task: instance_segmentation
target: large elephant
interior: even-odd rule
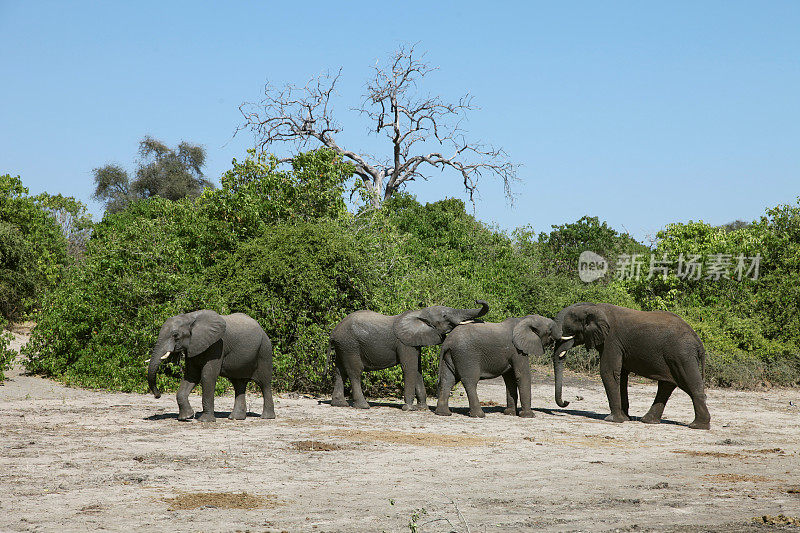
[[[600,372],[611,411],[606,421],[620,422],[629,421],[627,383],[630,372],[658,381],[658,388],[654,403],[640,421],[647,423],[660,423],[667,400],[676,386],[685,391],[694,403],[695,419],[688,427],[699,429],[710,429],[710,419],[704,386],[705,350],[701,340],[690,326],[675,314],[662,311],[645,312],[608,304],[584,303],[575,304],[561,310],[555,320],[552,334],[556,341],[553,354],[555,377],[555,398],[559,406],[564,407],[568,402],[562,402],[563,361],[566,351],[576,345],[584,344],[588,348],[596,348],[600,354]]]
[[[203,422],[215,421],[214,408],[215,384],[219,376],[228,378],[233,385],[235,393],[234,407],[229,419],[245,419],[247,411],[245,396],[247,381],[254,380],[261,389],[263,397],[262,418],[275,418],[271,388],[273,347],[270,339],[257,322],[246,314],[238,313],[224,316],[210,310],[201,310],[171,317],[163,324],[151,357],[148,372],[148,384],[155,397],[159,398],[161,393],[156,384],[156,374],[161,362],[174,354],[178,356],[182,353],[186,356],[184,377],[177,393],[177,401],[179,409],[178,420],[190,420],[194,414],[187,397],[198,383],[202,383],[202,403],[203,411],[198,419]]]
[[[484,315],[488,310],[488,303],[478,299],[479,309],[458,309],[442,306],[434,306],[405,312],[399,315],[389,316],[366,310],[357,311],[344,318],[330,334],[329,357],[334,354],[334,383],[331,406],[348,406],[344,393],[344,377],[349,378],[355,408],[369,408],[361,387],[361,375],[363,371],[380,370],[400,364],[403,372],[404,390],[404,401],[403,410],[413,410],[427,407],[425,386],[422,378],[420,353],[421,347],[441,344],[448,333],[461,324]],[[412,403],[416,395],[417,407]]]
[[[477,384],[479,380],[503,376],[507,393],[507,407],[504,413],[508,415],[516,415],[517,400],[519,395],[521,417],[534,417],[531,407],[531,376],[529,355],[543,356],[544,346],[551,343],[552,320],[538,315],[529,315],[521,318],[509,318],[500,323],[478,323],[461,326],[452,332],[443,343],[439,369],[438,401],[435,414],[446,416],[451,414],[448,403],[452,387],[458,381],[462,382],[469,401],[469,415],[473,417],[485,417],[477,395]]]

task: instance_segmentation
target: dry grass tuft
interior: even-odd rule
[[[779,514],[781,515],[765,515],[753,518],[756,523],[777,526],[785,525],[800,526],[800,518]]]
[[[184,493],[172,498],[167,498],[163,500],[170,504],[169,510],[189,510],[201,508],[236,509],[260,509],[277,507],[280,503],[275,495],[259,496],[249,494],[245,492],[238,493],[218,492],[208,492],[206,493]]]
[[[737,453],[715,452],[702,451],[682,450],[674,450],[673,453],[678,453],[698,457],[730,458],[742,458],[747,457],[741,454]]]
[[[707,474],[703,476],[707,480],[715,482],[766,482],[775,481],[771,478],[757,475],[750,475],[727,473],[721,473],[719,474]]]
[[[291,445],[295,450],[302,451],[334,451],[343,449],[343,447],[336,444],[310,440],[293,441]]]

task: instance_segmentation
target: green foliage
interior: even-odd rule
[[[376,283],[375,266],[364,248],[342,223],[327,218],[318,221],[266,227],[262,234],[242,244],[231,256],[208,271],[204,284],[220,294],[228,309],[244,312],[260,320],[273,341],[275,352],[275,383],[278,388],[293,390],[326,390],[330,383],[327,368],[328,334],[347,313],[371,306]]]
[[[171,315],[207,307],[223,313],[250,310],[280,347],[291,345],[281,336],[315,343],[328,334],[301,316],[299,330],[274,328],[270,308],[260,307],[264,302],[283,302],[277,309],[290,314],[310,304],[305,298],[322,298],[317,309],[308,316],[316,318],[332,312],[344,317],[343,298],[352,299],[352,306],[361,305],[354,292],[337,293],[347,282],[343,256],[332,255],[312,284],[295,289],[289,282],[294,275],[301,279],[312,271],[314,254],[320,255],[331,239],[350,238],[332,247],[355,261],[370,256],[365,249],[362,256],[353,255],[355,238],[323,215],[344,214],[341,186],[347,171],[320,176],[328,167],[345,168],[327,152],[308,153],[290,172],[277,172],[263,161],[236,163],[218,191],[207,191],[201,198],[172,201],[158,197],[136,201],[119,213],[108,213],[95,228],[84,260],[69,271],[61,286],[46,300],[26,349],[29,370],[83,386],[145,391],[145,367],[142,361],[154,344],[160,325]],[[274,293],[249,293],[247,275],[277,276],[266,280]],[[159,375],[161,388],[175,387],[178,368]],[[321,377],[309,376],[308,383],[319,383],[326,373],[325,367],[314,367]],[[353,291],[367,290],[359,280],[353,281]],[[323,285],[329,274],[336,276],[331,287]],[[307,365],[299,356],[297,363],[287,362],[287,367]],[[303,248],[305,236],[317,247]],[[311,186],[329,187],[331,191],[312,190]],[[260,197],[267,194],[272,201],[267,203]],[[223,291],[222,280],[231,285]],[[277,211],[273,204],[283,202]],[[264,251],[264,262],[257,256]],[[245,306],[252,300],[254,309]],[[244,169],[256,169],[245,175]]]
[[[21,318],[36,308],[44,294],[55,287],[69,262],[67,255],[67,243],[59,225],[54,217],[44,196],[28,197],[28,189],[22,185],[20,178],[7,175],[0,175],[0,315],[12,321]]]
[[[605,221],[601,223],[597,217],[584,216],[576,222],[559,226],[552,226],[553,232],[539,234],[540,253],[549,266],[548,273],[577,273],[578,258],[583,251],[592,251],[604,257],[613,263],[618,255],[625,253],[631,254],[650,252],[647,248],[626,233],[620,233],[609,227]]]
[[[9,348],[10,343],[13,339],[11,333],[5,330],[7,324],[4,318],[0,315],[0,382],[5,381],[5,371],[11,368],[16,355],[16,352]]]
[[[136,171],[135,179],[131,180],[127,172],[120,165],[110,164],[93,170],[96,187],[92,197],[106,203],[106,211],[113,213],[123,210],[133,201],[154,197],[159,197],[174,200],[198,197],[205,188],[213,188],[213,184],[204,178],[202,168],[205,163],[206,153],[202,146],[181,142],[176,150],[171,149],[161,142],[147,135],[139,144],[139,153],[141,160]]]
[[[460,200],[448,199],[423,205],[410,195],[396,192],[380,209],[349,214],[343,199],[344,185],[354,170],[329,150],[316,150],[296,158],[290,170],[278,170],[276,160],[254,152],[242,162],[234,160],[217,190],[206,189],[201,196],[173,201],[159,197],[131,202],[123,212],[110,213],[94,228],[84,260],[68,271],[61,285],[47,296],[26,351],[29,369],[79,385],[145,391],[145,363],[163,320],[175,314],[202,308],[248,313],[260,322],[275,344],[275,388],[328,393],[332,380],[327,354],[330,331],[346,314],[361,308],[391,315],[432,304],[474,308],[477,298],[490,302],[489,322],[534,313],[552,317],[562,308],[579,301],[606,302],[639,309],[669,309],[686,319],[702,337],[708,353],[707,378],[710,383],[741,386],[764,380],[790,385],[800,378],[800,325],[796,306],[800,296],[800,207],[779,206],[755,223],[716,228],[702,222],[671,225],[660,232],[652,254],[762,255],[760,279],[694,281],[675,277],[632,280],[607,279],[586,285],[576,275],[578,253],[590,249],[612,260],[619,253],[649,254],[652,250],[590,216],[541,234],[524,227],[509,235],[485,225],[468,213]],[[31,262],[20,226],[3,219],[0,225],[0,255],[8,265]],[[364,374],[364,386],[369,395],[398,394],[403,379],[399,367]],[[423,373],[428,390],[435,389],[439,348],[423,348]],[[596,370],[597,353],[578,349],[569,353],[566,366],[583,371]],[[167,364],[158,384],[164,389],[175,388],[181,368]],[[6,179],[6,198],[19,186]],[[0,283],[12,275],[0,269]]]
[[[72,197],[64,196],[60,194],[54,195],[42,193],[34,197],[36,204],[52,216],[61,229],[62,233],[67,241],[67,253],[74,260],[81,260],[83,255],[94,225],[86,205]]]

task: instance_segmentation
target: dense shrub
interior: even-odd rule
[[[331,375],[327,353],[330,330],[349,312],[364,308],[391,315],[430,304],[472,308],[477,298],[490,302],[489,321],[535,313],[553,317],[560,309],[578,301],[606,302],[638,309],[669,309],[688,320],[705,342],[708,354],[707,378],[710,383],[741,386],[761,382],[794,383],[800,374],[797,302],[800,271],[800,208],[781,205],[756,222],[718,229],[701,222],[670,225],[658,235],[652,254],[762,254],[760,279],[693,281],[672,276],[622,280],[609,277],[587,285],[577,278],[577,255],[588,248],[612,260],[619,253],[650,254],[650,249],[590,216],[539,234],[526,227],[509,235],[475,220],[460,200],[448,199],[423,205],[410,195],[397,193],[379,209],[350,214],[343,199],[344,185],[353,170],[328,151],[315,151],[296,159],[290,171],[278,171],[275,159],[253,154],[242,162],[234,161],[218,190],[206,190],[199,198],[174,201],[158,198],[133,203],[118,214],[108,214],[93,232],[84,261],[69,269],[61,285],[47,296],[26,352],[28,369],[86,386],[145,391],[145,359],[165,318],[181,312],[207,307],[223,313],[246,312],[259,321],[275,343],[275,388],[328,393]],[[402,381],[400,367],[364,374],[368,394],[397,394]],[[583,371],[596,371],[597,352],[578,349],[569,354],[566,366]],[[424,379],[429,390],[435,389],[439,348],[423,348]],[[14,230],[0,226],[10,238],[0,248],[2,255],[24,263],[25,252],[15,244]],[[159,379],[161,388],[175,388],[180,369],[172,365]],[[549,364],[547,355],[535,362]]]
[[[16,352],[8,348],[13,337],[5,328],[7,325],[4,319],[0,315],[0,382],[5,381],[5,371],[10,368],[16,356]]]
[[[67,241],[51,209],[55,201],[49,195],[29,196],[19,177],[0,175],[0,315],[9,320],[15,320],[23,317],[35,309],[45,294],[56,286],[69,262],[67,251]]]
[[[234,253],[207,272],[203,285],[217,293],[216,299],[224,304],[225,309],[246,313],[258,319],[273,341],[275,353],[275,384],[279,389],[302,390],[326,390],[330,383],[327,360],[328,334],[347,313],[360,309],[374,307],[374,290],[378,277],[374,263],[367,252],[341,222],[328,219],[313,222],[302,222],[295,225],[266,226],[262,234],[242,244]]]
[[[69,271],[60,286],[46,298],[25,351],[30,371],[57,377],[69,383],[85,386],[142,391],[146,389],[144,359],[154,344],[159,327],[169,316],[201,308],[211,308],[223,312],[241,311],[228,302],[226,293],[208,281],[236,256],[237,248],[252,239],[269,234],[268,228],[282,217],[288,226],[313,218],[312,207],[325,214],[343,212],[342,185],[346,171],[340,172],[335,179],[322,171],[334,163],[329,153],[319,151],[306,156],[289,172],[278,172],[269,165],[238,164],[226,176],[221,189],[204,193],[200,198],[175,201],[157,198],[132,202],[121,212],[107,215],[94,229],[84,260]],[[161,387],[175,387],[177,372],[173,371],[159,376]],[[268,209],[260,209],[263,194],[271,198]],[[315,189],[322,182],[335,193]],[[277,201],[285,204],[276,215],[273,205]],[[267,325],[269,317],[253,316]],[[280,241],[282,246],[290,245],[292,241]],[[294,260],[284,253],[284,261]]]

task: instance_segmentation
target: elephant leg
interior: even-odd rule
[[[215,422],[214,404],[215,394],[215,385],[221,369],[222,359],[220,355],[206,360],[201,373],[202,395],[202,402],[203,412],[197,419],[202,422]],[[206,357],[203,355],[199,355],[195,357]]]
[[[403,346],[398,349],[398,356],[403,374],[404,404],[401,409],[406,411],[413,410],[419,408],[413,404],[415,397],[418,383],[421,379],[419,371],[420,348]]]
[[[182,421],[191,420],[195,413],[188,400],[189,395],[200,380],[200,371],[194,365],[187,361],[184,377],[181,382],[176,397],[179,409],[178,420]]]
[[[357,408],[366,409],[370,407],[364,396],[361,385],[361,369],[350,369],[347,372],[351,385],[353,401],[353,406]]]
[[[417,403],[417,408],[421,410],[428,410],[427,401],[427,395],[425,387],[422,366],[421,354],[417,362],[417,381],[415,387],[415,392]]]
[[[622,368],[620,372],[620,399],[621,409],[625,416],[629,417],[629,406],[628,387],[628,383],[629,371],[624,368]]]
[[[344,389],[344,379],[345,371],[337,355],[334,364],[334,383],[331,401],[331,406],[338,407],[347,407],[348,404],[345,398]]]
[[[656,424],[660,423],[665,406],[670,396],[676,387],[674,383],[663,381],[659,381],[656,397],[649,411],[641,418],[641,422],[645,423]]]
[[[706,401],[707,397],[703,388],[699,389],[691,389],[689,393],[692,400],[695,412],[695,418],[693,422],[689,424],[689,427],[693,429],[710,429],[710,414],[707,407]]]
[[[518,356],[522,359],[517,360],[514,365],[513,370],[519,391],[520,405],[521,409],[519,415],[524,418],[533,418],[536,414],[532,411],[531,404],[531,376],[529,359],[525,356]]]
[[[485,417],[485,413],[482,408],[477,393],[477,386],[479,379],[476,377],[462,377],[462,383],[464,386],[469,402],[469,416],[474,417],[481,418]]]
[[[275,419],[274,405],[271,386],[273,370],[272,349],[271,343],[262,343],[259,353],[259,363],[252,377],[261,390],[263,403],[261,419]]]
[[[620,391],[622,366],[621,355],[615,350],[602,349],[600,359],[600,372],[609,403],[611,413],[604,420],[619,423],[628,421],[629,417],[623,411]]]
[[[438,385],[438,394],[437,405],[434,413],[441,416],[451,416],[451,412],[449,408],[449,399],[452,389],[456,382],[456,378],[454,372],[443,358],[440,362],[439,368]]]
[[[517,380],[512,369],[504,373],[502,376],[504,380],[506,389],[506,400],[507,406],[503,413],[506,415],[517,415],[518,385]]]
[[[688,356],[689,362],[682,364],[678,363],[674,365],[673,372],[678,386],[688,394],[692,400],[695,413],[695,420],[688,426],[693,429],[710,429],[710,415],[706,403],[706,396],[703,379],[699,366],[693,356]]]
[[[188,400],[188,396],[197,384],[197,381],[193,382],[184,378],[181,382],[177,394],[177,401],[179,409],[178,420],[183,421],[189,420],[194,416],[194,412]]]
[[[230,380],[234,387],[235,397],[233,409],[228,418],[232,420],[245,420],[247,412],[246,401],[246,388],[248,380],[246,379],[232,379]]]

